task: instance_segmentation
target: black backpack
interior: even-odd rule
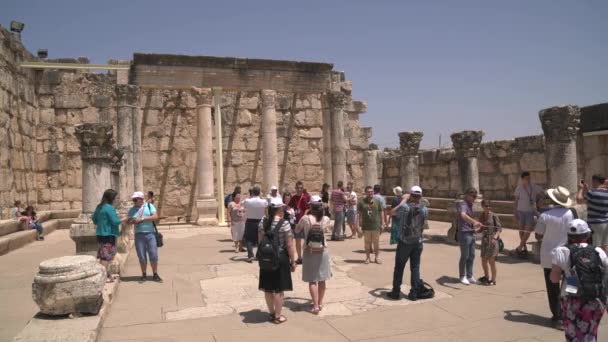
[[[306,242],[305,246],[312,252],[321,252],[326,248],[324,232],[320,222],[315,222],[317,223],[312,224],[312,220],[311,222],[312,226],[311,227],[306,238]]]
[[[575,296],[579,297],[585,301],[591,301],[599,299],[603,302],[606,298],[606,290],[604,285],[605,269],[600,258],[599,254],[591,244],[584,247],[570,245],[568,248],[570,251],[570,257],[571,275],[576,277],[578,281],[578,291]]]
[[[259,266],[262,271],[276,271],[279,267],[280,263],[279,254],[280,250],[279,243],[278,231],[285,221],[282,218],[273,229],[265,230],[264,235],[258,246],[256,256]],[[268,218],[264,218],[263,225],[265,228],[266,226]]]
[[[420,242],[424,228],[425,220],[426,220],[422,210],[418,205],[411,205],[405,217],[405,219],[402,223],[401,235],[400,238],[404,243],[411,244],[415,244]]]
[[[432,286],[426,282],[421,279],[420,280],[420,285],[418,289],[417,298],[420,299],[429,299],[434,297],[435,296],[435,292]]]

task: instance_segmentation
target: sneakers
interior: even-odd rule
[[[254,259],[253,257],[249,257],[247,260],[248,263],[253,263]]]
[[[153,276],[152,280],[156,282],[162,283],[163,281],[157,273],[154,273]]]
[[[400,292],[396,291],[389,291],[391,292],[387,292],[387,294],[386,294],[389,299],[395,300],[399,300],[400,298]]]
[[[472,276],[468,278],[469,283],[472,284],[476,284],[477,282],[476,278],[475,278]]]
[[[143,273],[140,279],[140,282],[144,282],[147,281],[147,277],[146,273]]]
[[[407,297],[410,301],[417,301],[417,296],[414,292],[410,291]]]
[[[461,283],[465,285],[470,285],[470,284],[469,280],[465,277],[461,277],[460,280]]]

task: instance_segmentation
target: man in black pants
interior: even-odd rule
[[[536,240],[541,241],[540,256],[540,262],[544,272],[544,276],[549,305],[552,315],[551,319],[556,325],[561,325],[560,289],[560,284],[555,284],[550,280],[550,276],[552,267],[552,257],[551,253],[553,249],[566,244],[570,222],[575,218],[575,211],[569,208],[572,204],[569,191],[565,188],[559,186],[553,189],[548,189],[546,193],[553,205],[551,209],[544,212],[539,216],[535,229]]]

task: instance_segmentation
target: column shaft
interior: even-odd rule
[[[377,161],[378,151],[376,150],[365,151],[364,158],[364,178],[365,184],[363,184],[363,187],[368,186],[373,186],[378,183],[378,165]]]
[[[332,155],[332,141],[331,116],[331,112],[328,106],[328,101],[327,96],[323,96],[322,128],[323,140],[323,159],[324,183],[332,184],[333,180]]]
[[[415,185],[420,185],[418,166],[419,162],[418,153],[419,147],[423,136],[423,132],[400,132],[399,134],[401,158],[400,172],[401,180],[401,185],[405,191],[409,191],[410,188]]]
[[[134,177],[135,179],[135,169],[133,151],[133,137],[134,107],[137,97],[137,87],[130,85],[116,85],[118,107],[117,116],[117,139],[118,147],[124,154],[123,161],[120,172],[120,177],[119,181],[120,187],[118,191],[120,200],[124,203],[130,201],[131,195],[135,188]]]
[[[201,101],[197,108],[197,199],[209,199],[214,197],[213,153],[212,134],[213,131],[211,107],[211,89],[206,88],[200,90]]]
[[[145,191],[144,187],[143,178],[142,146],[142,131],[143,117],[142,113],[140,109],[132,106],[133,128],[133,162],[134,184],[134,191]]]
[[[460,177],[460,194],[464,193],[469,188],[473,187],[479,192],[481,192],[479,188],[479,172],[477,162],[479,152],[479,148],[484,132],[482,131],[460,131],[462,132],[453,133],[451,137],[458,161]]]
[[[263,156],[262,161],[263,167],[262,188],[264,192],[269,191],[271,186],[278,186],[278,167],[277,144],[277,137],[276,114],[275,108],[276,96],[276,92],[273,90],[261,90],[262,108],[262,144]]]
[[[330,92],[328,96],[330,108],[331,124],[332,159],[332,165],[333,177],[332,175],[333,187],[339,181],[347,182],[346,153],[345,149],[346,147],[344,132],[344,109],[348,102],[348,95],[341,92]]]

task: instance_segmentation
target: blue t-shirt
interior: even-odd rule
[[[475,230],[472,224],[466,221],[461,217],[461,212],[465,212],[469,217],[474,218],[473,205],[465,201],[464,201],[459,204],[457,212],[459,213],[457,218],[459,231],[465,233],[474,233]]]
[[[604,189],[594,189],[587,192],[585,196],[587,201],[588,213],[588,223],[595,224],[608,223],[608,190]]]
[[[152,216],[156,213],[156,209],[153,204],[149,203],[143,203],[143,209],[140,207],[132,207],[128,212],[128,217],[130,221],[133,218],[144,218]],[[154,226],[153,221],[143,221],[135,226],[135,233],[154,232]]]
[[[378,193],[373,195],[373,197],[378,201],[379,201],[383,209],[386,209],[387,205],[386,204],[386,199],[381,194]]]

